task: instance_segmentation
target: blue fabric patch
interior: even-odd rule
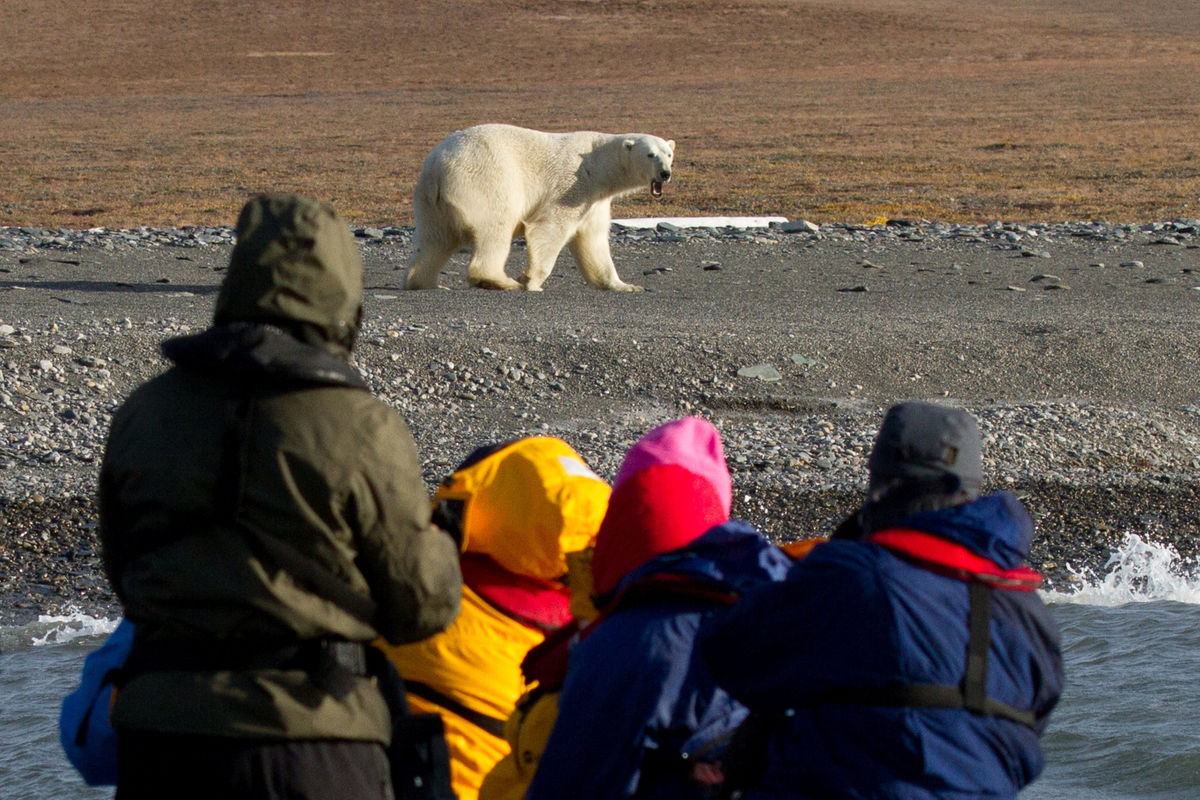
[[[60,742],[69,761],[79,772],[87,784],[94,786],[115,785],[117,781],[117,733],[109,723],[109,707],[113,689],[112,673],[124,664],[132,646],[135,626],[124,618],[118,626],[102,646],[85,658],[80,686],[64,698],[59,719]]]

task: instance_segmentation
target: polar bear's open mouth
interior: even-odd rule
[[[652,180],[650,186],[650,190],[653,197],[661,197],[663,194],[663,183],[660,181]]]

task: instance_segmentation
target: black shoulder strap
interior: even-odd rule
[[[409,695],[419,697],[444,709],[465,720],[486,732],[498,738],[504,738],[506,720],[497,718],[472,709],[442,692],[424,683],[406,680],[405,687]]]
[[[972,582],[968,584],[969,590],[969,635],[966,671],[962,686],[963,707],[974,713],[986,714],[987,703],[986,682],[988,667],[988,656],[990,645],[990,633],[992,589],[981,583]]]
[[[845,704],[888,707],[965,709],[963,686],[932,684],[891,684],[883,687],[861,687],[832,689],[815,696],[805,705],[832,704]],[[1038,716],[1032,711],[1018,709],[991,698],[986,698],[981,710],[967,709],[983,715],[1003,718],[1031,728],[1035,728]]]

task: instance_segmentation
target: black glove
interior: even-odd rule
[[[462,500],[443,498],[436,503],[431,516],[432,522],[452,537],[461,551],[463,544],[463,524],[462,520],[465,504]]]

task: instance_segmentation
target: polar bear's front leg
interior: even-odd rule
[[[610,252],[609,235],[611,224],[608,204],[598,205],[585,218],[568,245],[581,273],[589,285],[595,288],[617,291],[643,291],[642,287],[626,283],[619,278]]]
[[[520,280],[527,291],[541,291],[544,283],[552,272],[559,254],[566,243],[568,233],[562,225],[550,223],[526,223],[525,235],[530,264]]]

